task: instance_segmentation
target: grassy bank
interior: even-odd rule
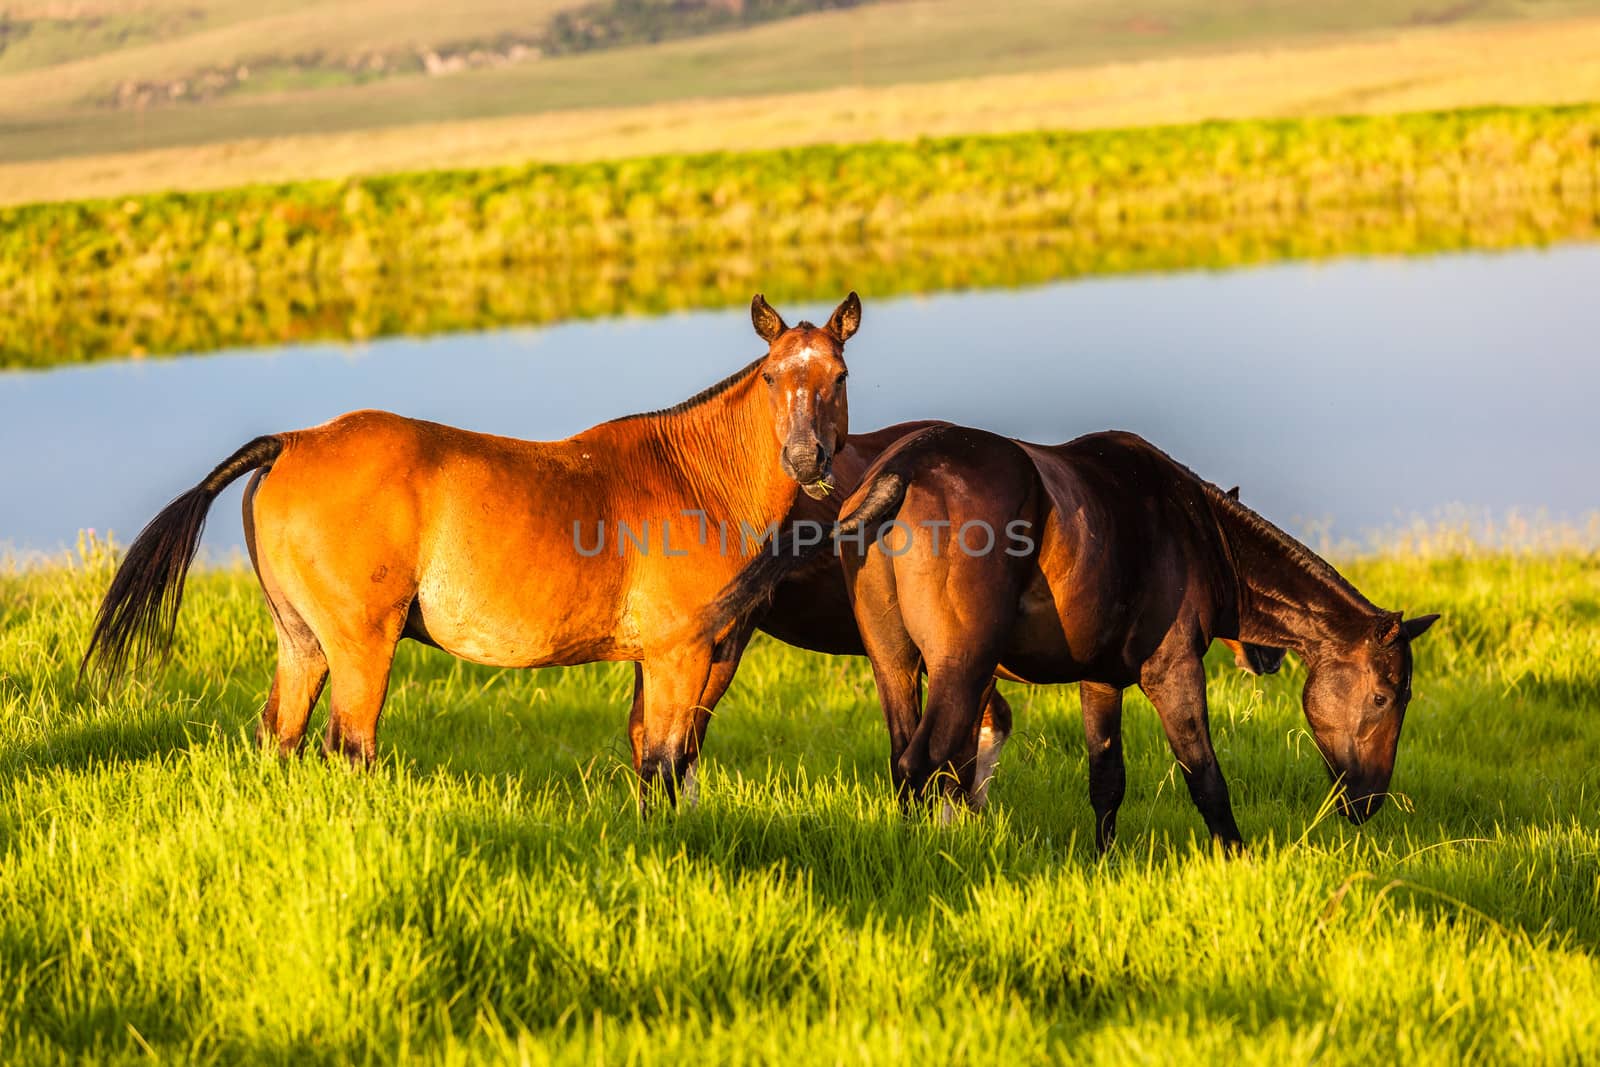
[[[1600,106],[1556,109],[1499,109],[1386,117],[1226,123],[1103,132],[1029,134],[417,174],[0,209],[0,363],[30,365],[328,335],[366,336],[398,329],[448,328],[462,321],[458,295],[436,314],[417,293],[502,288],[519,294],[477,321],[544,321],[654,301],[698,307],[746,297],[750,282],[791,299],[813,296],[819,281],[879,272],[883,292],[914,290],[952,272],[1042,280],[1076,272],[1227,264],[1281,255],[1483,247],[1587,237],[1593,232],[1600,195]],[[1016,242],[1039,232],[1043,265],[1014,263]],[[940,243],[980,250],[953,258],[936,252]]]
[[[619,666],[525,673],[478,669],[411,646],[401,650],[375,771],[357,776],[313,759],[284,765],[256,756],[244,739],[269,677],[270,629],[252,579],[233,569],[200,575],[185,610],[175,664],[107,699],[78,690],[72,676],[107,560],[0,578],[0,1045],[18,1062],[137,1059],[146,1054],[203,1062],[346,1062],[355,1058],[537,1062],[1027,1060],[1066,1055],[1106,1064],[1226,1056],[1235,1063],[1453,1062],[1572,1062],[1600,1055],[1600,570],[1592,553],[1409,555],[1362,560],[1347,572],[1380,602],[1446,614],[1419,649],[1416,689],[1393,787],[1405,797],[1360,831],[1318,813],[1328,788],[1298,707],[1299,668],[1259,681],[1212,662],[1213,729],[1253,851],[1234,863],[1209,856],[1152,710],[1135,695],[1129,709],[1130,791],[1121,850],[1102,863],[1091,853],[1081,732],[1071,691],[1012,687],[1019,723],[987,816],[945,829],[900,820],[889,798],[882,728],[864,661],[815,657],[767,643],[754,648],[711,733],[701,809],[641,824],[632,812],[623,725],[631,673]]]

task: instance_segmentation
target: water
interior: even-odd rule
[[[1245,501],[1294,531],[1315,523],[1351,538],[1453,505],[1576,516],[1599,507],[1600,247],[1502,254],[1281,266],[1254,270],[1076,281],[1029,290],[876,301],[866,292],[863,327],[849,348],[852,425],[861,430],[912,418],[944,418],[1045,442],[1110,427],[1136,430],[1223,487],[1241,483]],[[313,424],[353,408],[376,407],[495,433],[554,439],[619,414],[668,406],[748,362],[762,351],[742,310],[345,346],[316,346],[0,375],[0,542],[24,553],[61,550],[85,527],[128,539],[158,508],[255,434]],[[214,509],[206,544],[223,553],[241,545],[237,484]],[[787,319],[824,318],[830,308],[783,306]]]

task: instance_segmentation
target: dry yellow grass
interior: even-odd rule
[[[167,37],[86,54],[79,58],[4,76],[0,113],[29,114],[73,106],[92,96],[108,93],[122,80],[181,77],[201,68],[234,66],[266,53],[281,56],[330,51],[352,54],[423,46],[461,38],[467,26],[473,35],[489,38],[504,32],[537,30],[560,8],[573,6],[573,0],[457,0],[443,5],[432,0],[297,0],[170,2],[121,4],[64,9],[79,21],[149,13],[187,14],[198,19],[195,28]],[[48,16],[48,5],[34,15]],[[11,14],[25,19],[26,11]]]
[[[119,195],[165,189],[201,189],[262,182],[539,160],[570,161],[676,152],[909,138],[924,135],[1180,123],[1206,119],[1387,112],[1497,104],[1568,103],[1600,99],[1600,17],[1556,22],[1409,30],[1343,42],[1092,66],[1048,72],[898,86],[681,102],[639,107],[558,111],[532,115],[289,137],[0,165],[0,204]]]

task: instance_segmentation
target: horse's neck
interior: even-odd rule
[[[758,530],[782,519],[793,505],[798,486],[779,467],[779,447],[766,390],[754,388],[755,375],[718,395],[686,409],[655,416],[642,429],[646,452],[662,464],[661,483],[675,486],[684,508],[702,511],[710,523],[724,521],[736,532],[741,521]]]
[[[1292,649],[1302,653],[1350,633],[1377,612],[1376,608],[1315,553],[1260,518],[1223,511],[1218,515],[1238,579],[1239,639],[1253,644]]]

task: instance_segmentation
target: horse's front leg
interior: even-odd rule
[[[1109,849],[1115,838],[1117,815],[1125,794],[1126,774],[1122,741],[1122,689],[1113,686],[1083,681],[1079,686],[1086,741],[1090,799],[1096,822],[1096,847],[1103,854]]]
[[[737,657],[724,669],[713,661],[713,650],[708,644],[676,648],[647,658],[638,667],[629,731],[635,771],[640,781],[640,811],[648,812],[656,798],[663,797],[669,806],[675,806],[693,766],[716,702],[731,680]]]
[[[693,722],[686,751],[682,753],[683,766],[682,798],[692,807],[698,804],[698,765],[706,734],[716,707],[734,678],[751,631],[747,630],[742,639],[726,641],[718,648],[706,686],[693,708]]]
[[[1140,686],[1157,710],[1172,749],[1180,765],[1191,796],[1214,839],[1232,853],[1244,845],[1233,814],[1227,786],[1219,767],[1210,737],[1203,661],[1199,652],[1180,642],[1170,642],[1185,645],[1168,654],[1165,646],[1142,668]]]

